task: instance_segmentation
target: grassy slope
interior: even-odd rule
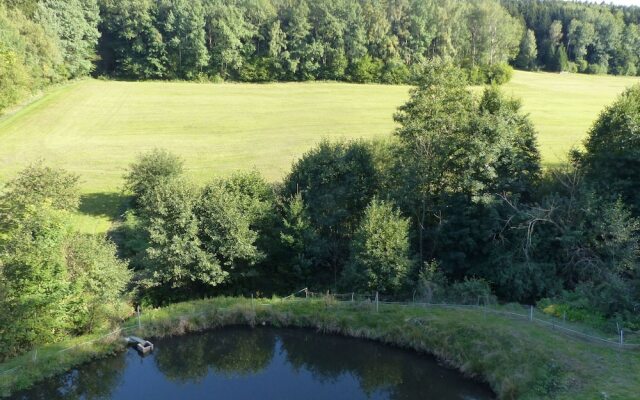
[[[626,88],[634,84],[640,83],[640,79],[632,77],[598,76],[592,75],[570,74],[537,73],[517,71],[510,83],[506,87],[507,92],[522,100],[524,110],[529,113],[539,133],[539,143],[544,161],[549,164],[565,160],[567,152],[574,146],[580,146],[587,132],[604,107],[612,103],[617,96]]]
[[[262,299],[253,303],[247,299],[217,298],[178,304],[144,313],[142,319],[143,329],[136,334],[146,337],[172,335],[233,324],[259,325],[264,322],[278,326],[310,327],[325,332],[372,339],[435,354],[444,361],[471,376],[487,381],[501,398],[538,399],[634,399],[640,391],[640,358],[637,351],[622,351],[569,338],[533,323],[523,320],[512,320],[475,310],[466,310],[383,305],[377,314],[371,306],[363,305],[352,306],[319,300],[297,302]],[[24,367],[0,381],[0,395],[18,387],[25,387],[47,375],[63,372],[93,356],[104,354],[122,347],[117,343],[112,344],[94,343],[58,355],[52,354],[65,346],[61,344],[41,349],[39,353],[40,361],[34,364],[29,361],[30,355],[0,365],[0,371],[19,365]],[[136,325],[133,319],[128,325]]]
[[[138,153],[156,147],[165,147],[184,157],[190,174],[199,181],[235,170],[255,167],[269,179],[278,179],[288,171],[293,160],[323,137],[330,138],[383,137],[394,129],[393,111],[407,99],[407,86],[361,85],[337,83],[212,84],[147,82],[116,82],[85,80],[55,90],[23,109],[0,120],[0,181],[8,178],[27,163],[42,159],[48,163],[64,167],[81,175],[83,182],[83,214],[78,216],[77,225],[86,231],[104,231],[117,213],[121,197],[118,193],[123,171]],[[517,72],[505,90],[523,99],[524,109],[529,112],[540,133],[540,143],[545,162],[552,163],[563,158],[569,148],[579,143],[600,110],[625,88],[639,79],[633,78]]]

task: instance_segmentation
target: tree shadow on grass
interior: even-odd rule
[[[116,192],[101,192],[99,193],[90,193],[81,195],[80,201],[79,212],[83,214],[99,217],[105,217],[111,220],[115,220],[121,216],[126,210],[130,202],[130,196]]]

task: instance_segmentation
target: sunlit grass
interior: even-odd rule
[[[188,175],[200,182],[241,169],[255,168],[270,180],[280,179],[289,169],[293,161],[322,138],[373,138],[388,136],[394,130],[393,113],[408,97],[409,86],[367,85],[336,83],[211,84],[171,82],[123,82],[85,80],[54,89],[39,100],[0,120],[0,182],[9,178],[27,164],[40,159],[80,174],[85,203],[81,215],[77,217],[78,226],[82,231],[97,232],[106,230],[119,207],[118,197],[111,194],[120,192],[122,174],[138,153],[163,146],[185,158]],[[545,163],[552,164],[564,159],[569,148],[580,144],[587,130],[603,107],[638,79],[604,76],[516,72],[506,91],[522,99],[525,111],[529,113],[539,132],[539,142]],[[104,205],[112,208],[105,213]]]

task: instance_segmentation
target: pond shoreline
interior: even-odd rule
[[[557,354],[548,350],[558,345],[566,347],[567,339],[556,337],[557,343],[537,342],[538,331],[524,339],[521,330],[507,330],[499,323],[504,321],[492,316],[479,316],[475,313],[459,310],[454,313],[444,310],[386,305],[377,312],[371,304],[340,304],[330,299],[302,300],[256,299],[218,297],[211,299],[180,303],[143,312],[140,318],[140,329],[136,319],[132,318],[124,326],[128,333],[148,339],[180,335],[236,325],[305,328],[320,332],[370,340],[435,356],[441,363],[462,373],[465,377],[487,383],[497,397],[502,399],[575,398],[597,398],[577,384],[570,388],[563,382],[570,381],[577,382],[579,377],[569,370],[572,360],[558,360]],[[0,384],[0,395],[6,396],[19,390],[25,389],[46,378],[66,372],[98,357],[104,357],[126,348],[124,341],[119,334],[86,346],[81,346],[56,356],[23,370],[18,379],[9,379]]]

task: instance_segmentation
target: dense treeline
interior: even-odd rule
[[[156,304],[217,293],[287,293],[305,286],[315,290],[379,291],[389,295],[435,297],[454,294],[460,299],[496,294],[502,300],[532,303],[546,298],[570,317],[601,323],[612,318],[633,323],[640,303],[639,247],[640,229],[636,188],[639,183],[637,133],[634,127],[640,117],[640,88],[631,89],[604,112],[590,133],[584,153],[573,152],[571,165],[542,172],[534,128],[517,101],[506,97],[496,87],[488,87],[481,96],[474,95],[462,70],[440,61],[427,64],[425,74],[395,118],[399,125],[392,140],[384,142],[322,142],[295,162],[289,175],[280,184],[267,184],[257,172],[242,172],[198,188],[184,179],[180,159],[162,150],[143,155],[132,167],[125,179],[136,201],[121,229],[125,252],[137,273],[140,300]]]
[[[482,81],[505,72],[501,66],[517,55],[522,29],[520,22],[512,16],[495,0],[465,2],[445,0],[405,0],[401,1],[333,0],[310,1],[304,0],[212,0],[178,1],[102,0],[100,4],[102,17],[100,51],[100,70],[107,74],[133,79],[189,79],[215,77],[248,81],[331,79],[361,82],[380,82],[397,83],[408,82],[424,61],[437,55],[469,68]]]
[[[472,83],[507,80],[509,72],[504,66],[507,62],[524,69],[637,75],[640,50],[639,13],[635,7],[619,7],[552,0],[480,0],[468,1],[446,0],[263,0],[215,0],[179,1],[101,0],[101,57],[100,70],[107,74],[132,79],[175,79],[216,78],[252,81],[330,79],[363,82],[412,83],[425,60],[438,56],[466,68]]]
[[[507,8],[512,15],[524,21],[527,31],[522,40],[519,54],[514,63],[516,67],[527,69],[543,68],[550,71],[564,71],[600,74],[637,75],[640,67],[640,8],[605,5],[586,4],[579,2],[533,0],[501,0],[502,4]]]
[[[97,28],[97,24],[100,17],[96,0],[30,0],[24,1],[10,0],[6,2],[0,2],[0,111],[18,102],[51,84],[88,75],[94,68],[95,50],[100,34]]]
[[[504,82],[510,78],[510,64],[521,69],[638,75],[640,59],[640,13],[637,7],[620,7],[551,0],[238,0],[10,0],[0,8],[0,111],[49,84],[90,74],[129,79],[158,79],[272,81],[340,80],[358,82],[414,83],[420,75],[425,62],[435,57],[445,59],[465,69],[471,83]]]
[[[522,69],[636,75],[638,71],[640,40],[638,13],[635,8],[576,3],[551,0],[482,0],[466,1],[444,0],[267,0],[263,1],[233,0],[198,0],[194,2],[174,1],[102,0],[101,70],[106,74],[135,79],[172,79],[217,78],[251,81],[332,79],[360,82],[404,83],[413,81],[425,60],[438,56],[466,68],[472,83],[507,80],[509,72],[503,65],[510,62]]]

